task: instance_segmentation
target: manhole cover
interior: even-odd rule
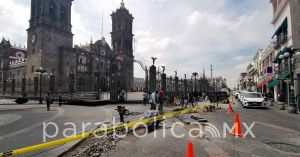
[[[264,141],[264,143],[275,149],[286,152],[291,153],[298,153],[296,154],[300,153],[300,146],[292,144],[282,142],[272,141]]]

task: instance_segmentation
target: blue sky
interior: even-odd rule
[[[151,65],[151,56],[158,57],[158,62],[159,66],[166,65],[166,71],[167,75],[174,75],[173,71],[177,70],[179,75],[183,77],[184,73],[190,75],[195,71],[201,74],[203,65],[208,73],[209,71],[209,65],[214,65],[213,76],[223,76],[227,79],[229,86],[233,87],[236,83],[240,72],[244,71],[258,49],[266,47],[274,30],[270,23],[272,19],[272,9],[269,0],[125,0],[125,6],[135,17],[133,26],[136,41],[134,53],[137,59],[141,60],[146,64]],[[74,44],[86,44],[92,37],[94,41],[101,38],[101,14],[103,9],[104,23],[104,36],[110,44],[111,21],[110,16],[111,12],[120,6],[120,0],[76,0],[73,2],[72,15],[72,19],[74,38]],[[26,45],[28,23],[30,12],[30,0],[2,0],[0,3],[0,36],[4,36],[17,44]],[[135,76],[140,77],[144,77],[144,73],[138,65],[135,65]]]

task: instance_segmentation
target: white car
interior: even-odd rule
[[[262,94],[258,92],[245,92],[244,94],[243,92],[242,100],[241,100],[243,107],[261,107],[266,108],[266,104],[267,104]]]
[[[235,99],[238,99],[238,95],[240,94],[240,91],[235,91],[234,93]]]
[[[238,98],[238,99],[241,103],[243,101],[244,93],[247,93],[249,91],[239,91]]]

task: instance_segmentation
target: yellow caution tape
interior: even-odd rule
[[[131,128],[138,124],[142,123],[146,124],[152,122],[156,120],[160,120],[168,118],[171,118],[179,115],[188,113],[205,108],[208,105],[204,105],[200,106],[196,106],[195,108],[190,108],[180,111],[178,111],[150,118],[136,121],[120,125],[114,126],[110,128],[97,130],[93,132],[87,132],[70,137],[65,138],[39,144],[22,148],[2,153],[0,153],[0,157],[4,157],[18,155],[43,149],[48,148],[78,140],[94,136],[95,135],[102,135],[106,133],[110,133],[114,131],[122,130],[126,128]]]

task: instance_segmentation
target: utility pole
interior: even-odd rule
[[[213,65],[210,65],[211,77],[212,79],[213,75]]]
[[[103,37],[103,8],[102,10],[102,15],[101,28],[101,37]]]

